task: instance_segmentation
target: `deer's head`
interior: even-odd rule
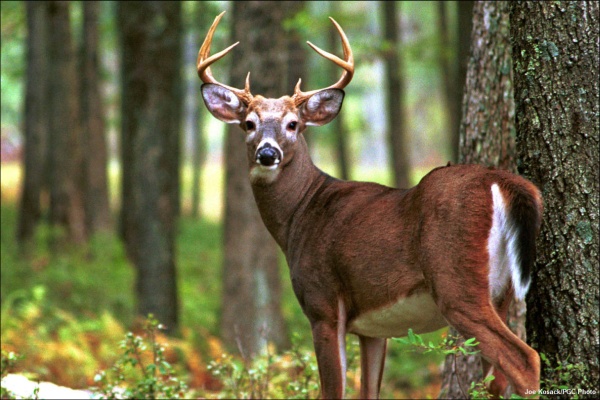
[[[318,126],[326,124],[335,118],[340,111],[344,95],[343,88],[351,81],[354,71],[353,55],[348,40],[341,27],[331,18],[341,37],[345,60],[322,50],[308,42],[311,47],[321,55],[344,69],[341,78],[334,84],[326,88],[303,93],[300,89],[301,79],[297,84],[293,95],[274,99],[251,95],[250,89],[249,74],[246,79],[245,88],[241,90],[219,83],[213,76],[210,70],[210,65],[228,53],[238,42],[220,52],[209,57],[210,48],[214,32],[223,14],[222,12],[214,21],[199,52],[197,63],[198,75],[204,83],[202,93],[205,104],[213,116],[226,123],[239,125],[246,135],[247,150],[252,180],[260,180],[266,182],[274,181],[282,169],[291,162],[297,149],[298,140],[307,126]]]

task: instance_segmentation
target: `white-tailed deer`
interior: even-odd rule
[[[416,187],[407,190],[390,188],[374,183],[342,181],[328,176],[313,165],[303,134],[306,126],[327,124],[340,112],[344,94],[343,89],[351,80],[355,69],[349,41],[340,26],[331,18],[341,37],[344,55],[343,60],[308,43],[316,52],[344,69],[338,82],[328,88],[302,93],[299,79],[294,95],[273,99],[251,94],[248,75],[243,91],[215,81],[209,66],[229,52],[237,43],[209,58],[210,44],[221,15],[215,19],[200,50],[197,63],[198,73],[203,82],[202,93],[207,108],[219,120],[240,126],[246,136],[249,175],[254,195],[264,223],[285,254],[294,290],[304,312],[310,321],[319,369],[322,397],[343,398],[345,386],[345,337],[348,332],[358,335],[361,349],[361,398],[378,398],[386,349],[386,338],[405,336],[410,327],[417,333],[430,332],[450,324],[467,338],[476,337],[484,362],[484,373],[492,369],[496,378],[492,390],[499,394],[510,383],[518,394],[539,389],[539,355],[505,326],[507,309],[514,294],[522,299],[528,290],[535,253],[535,239],[541,223],[542,201],[538,189],[528,180],[507,172],[470,165],[449,166],[433,169]]]

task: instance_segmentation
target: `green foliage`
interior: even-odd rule
[[[21,109],[20,108],[23,97],[23,78],[25,71],[25,59],[26,53],[25,42],[26,30],[25,7],[24,2],[14,1],[1,1],[1,38],[0,42],[1,46],[1,91],[2,95],[1,110],[1,117],[3,129],[7,125],[17,126],[20,120]]]
[[[247,360],[225,353],[218,359],[211,362],[208,367],[212,374],[221,383],[222,389],[217,393],[217,398],[236,398],[240,399],[257,398],[273,398],[310,399],[319,397],[319,380],[318,369],[314,352],[303,347],[300,343],[299,337],[295,334],[291,349],[281,354],[275,354],[272,347],[268,347],[266,352],[250,360]],[[348,347],[348,367],[347,380],[352,383],[356,381],[356,372],[358,368],[357,343],[351,343]],[[355,393],[356,389],[351,383],[347,389],[348,395]]]
[[[458,338],[447,336],[440,342],[435,344],[431,341],[425,343],[424,339],[420,335],[416,334],[410,328],[406,338],[397,338],[393,340],[411,346],[415,349],[421,349],[424,353],[435,352],[439,352],[445,356],[450,354],[459,355],[457,354],[468,355],[476,354],[480,351],[472,349],[479,344],[475,338],[470,338],[460,345],[457,339]]]
[[[394,340],[407,346],[414,351],[418,350],[425,354],[430,353],[438,354],[444,356],[451,355],[455,357],[459,355],[472,355],[480,353],[474,348],[479,345],[475,338],[470,338],[461,343],[458,337],[448,336],[444,336],[442,340],[436,343],[432,341],[426,341],[421,335],[415,334],[410,328],[406,338],[398,338]],[[472,382],[469,388],[465,393],[469,394],[469,398],[474,398],[478,399],[485,398],[492,398],[491,394],[487,390],[487,386],[495,378],[491,375],[479,382]]]
[[[115,234],[99,234],[93,237],[87,245],[79,247],[69,247],[57,251],[52,248],[52,240],[60,234],[46,225],[42,225],[37,229],[35,237],[25,255],[15,242],[15,231],[17,216],[15,205],[3,202],[1,208],[2,228],[0,235],[2,251],[0,255],[1,265],[0,297],[3,305],[8,301],[18,303],[37,287],[47,288],[45,295],[47,304],[80,315],[99,314],[108,310],[126,323],[132,322],[134,271],[128,262],[122,245]]]
[[[11,365],[16,372],[26,371],[37,378],[51,380],[55,383],[75,387],[87,387],[95,371],[112,361],[114,352],[112,345],[116,340],[116,335],[122,334],[123,329],[119,323],[106,312],[97,318],[75,318],[73,314],[55,307],[48,302],[45,287],[37,286],[30,291],[25,290],[15,291],[2,303],[1,322],[1,338],[3,351],[22,354],[22,358],[18,365]]]
[[[557,395],[567,396],[574,399],[586,398],[597,397],[597,382],[590,382],[588,378],[590,375],[589,366],[582,363],[578,363],[574,364],[556,359],[553,363],[544,353],[540,353],[541,362],[544,371],[541,375],[547,377],[540,382],[542,398],[551,398]]]
[[[468,392],[469,398],[474,399],[489,399],[493,398],[492,394],[487,390],[488,385],[494,380],[494,375],[489,375],[481,381],[477,382],[471,382]]]
[[[98,372],[94,379],[100,386],[95,389],[102,398],[109,399],[124,398],[128,399],[183,398],[188,386],[175,372],[174,368],[165,360],[165,348],[157,342],[157,332],[163,328],[153,316],[149,315],[144,326],[145,337],[137,336],[130,332],[125,335],[125,339],[119,344],[122,354],[110,370]]]

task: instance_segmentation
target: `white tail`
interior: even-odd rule
[[[411,190],[395,189],[372,183],[340,181],[323,173],[311,161],[303,134],[307,125],[322,125],[334,119],[341,108],[344,96],[343,88],[352,78],[354,67],[350,45],[340,26],[333,21],[342,39],[344,60],[314,47],[317,52],[345,69],[338,83],[324,89],[301,93],[298,84],[294,95],[273,99],[251,95],[248,77],[244,90],[232,88],[215,81],[208,66],[228,53],[233,46],[209,58],[210,42],[222,13],[215,20],[198,56],[198,72],[203,81],[202,92],[206,106],[215,117],[225,122],[238,124],[246,134],[249,174],[255,199],[264,222],[286,256],[295,293],[311,325],[319,369],[323,397],[340,398],[345,394],[345,334],[358,334],[361,348],[361,398],[378,398],[384,363],[387,337],[404,336],[410,328],[418,333],[429,332],[450,324],[467,338],[477,337],[487,373],[493,365],[496,379],[493,389],[498,395],[509,380],[518,394],[539,389],[539,355],[514,335],[505,325],[506,313],[514,292],[521,298],[526,294],[535,257],[535,239],[541,223],[542,203],[539,191],[532,183],[511,173],[474,166],[459,165],[436,168]]]

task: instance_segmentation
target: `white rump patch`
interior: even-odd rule
[[[489,263],[489,276],[490,294],[493,299],[497,299],[502,295],[511,279],[515,292],[515,296],[520,300],[524,298],[529,288],[529,281],[526,285],[522,281],[519,261],[517,250],[517,229],[508,217],[508,211],[503,197],[499,187],[496,183],[491,186],[493,206],[492,226],[490,230],[488,241]]]

